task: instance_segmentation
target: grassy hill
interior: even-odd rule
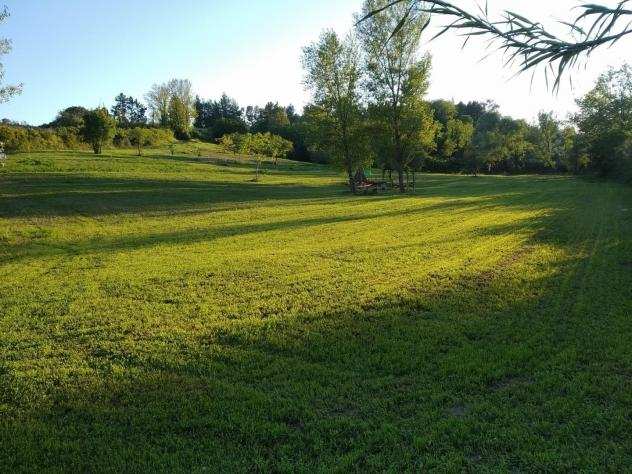
[[[415,194],[359,197],[347,194],[342,176],[327,167],[288,162],[267,169],[260,182],[252,182],[253,166],[242,158],[198,158],[195,148],[178,150],[174,158],[156,150],[141,159],[123,151],[100,157],[77,153],[16,155],[0,173],[0,465],[7,471],[267,471],[428,470],[525,471],[624,470],[632,464],[632,293],[632,192],[622,185],[563,177],[482,177],[423,175]]]

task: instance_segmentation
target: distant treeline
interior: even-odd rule
[[[408,169],[443,172],[534,173],[565,172],[577,173],[592,172],[624,179],[632,178],[632,68],[625,66],[617,70],[611,70],[602,75],[593,89],[578,101],[578,112],[564,120],[558,120],[553,112],[542,112],[535,123],[502,115],[494,101],[453,102],[444,100],[427,101],[419,106],[424,115],[421,144],[407,163]],[[331,161],[327,147],[322,146],[323,114],[321,106],[310,104],[299,114],[293,107],[271,102],[262,107],[250,106],[243,108],[225,93],[217,100],[205,100],[192,96],[190,82],[174,80],[162,85],[154,85],[146,97],[147,107],[134,98],[119,94],[110,110],[100,109],[92,111],[80,106],[70,107],[60,112],[51,123],[36,127],[4,120],[0,125],[0,140],[8,152],[92,148],[97,152],[104,146],[132,147],[169,145],[176,139],[198,139],[221,144],[228,150],[244,154],[259,154],[276,157],[285,155],[297,160],[323,163]],[[379,148],[381,141],[370,138],[380,136],[381,123],[374,120],[371,109],[358,110],[359,129],[367,136],[367,142],[359,141],[358,148],[364,154],[360,162],[384,169],[392,169],[392,159]]]

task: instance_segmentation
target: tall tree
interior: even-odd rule
[[[114,117],[119,127],[134,127],[146,124],[147,120],[146,115],[147,108],[144,106],[137,100],[131,96],[127,96],[122,93],[115,98],[115,103],[111,109],[111,113]]]
[[[196,110],[195,127],[201,129],[205,129],[210,138],[217,139],[225,135],[235,133],[245,133],[247,130],[247,125],[243,118],[243,110],[239,105],[235,99],[223,94],[218,101],[206,101],[196,98],[195,105]]]
[[[49,124],[50,127],[72,127],[79,128],[83,127],[85,118],[89,111],[85,107],[79,106],[71,106],[59,112],[54,121]]]
[[[315,141],[318,147],[327,151],[334,160],[341,165],[347,174],[351,190],[355,192],[355,174],[358,168],[367,164],[371,157],[367,151],[366,140],[362,120],[362,114],[358,87],[361,76],[361,66],[358,48],[351,37],[341,40],[334,31],[329,30],[322,33],[319,41],[304,48],[303,55],[303,66],[306,72],[305,84],[312,91],[314,104],[307,113],[315,127]]]
[[[151,120],[155,124],[165,127],[169,126],[169,104],[172,95],[167,83],[163,84],[154,84],[145,96],[150,113]]]
[[[437,153],[442,160],[449,160],[459,153],[463,152],[466,148],[470,145],[474,131],[473,119],[469,116],[459,117],[457,107],[453,102],[442,100],[437,100],[430,103],[432,109],[434,113],[434,117],[440,126],[437,135]]]
[[[535,141],[534,145],[538,155],[538,159],[545,168],[559,169],[563,158],[564,150],[564,145],[562,131],[559,122],[557,121],[553,112],[539,112],[538,117]]]
[[[168,82],[167,87],[171,94],[171,99],[176,98],[179,100],[183,107],[183,112],[186,112],[187,120],[190,127],[193,123],[195,116],[195,98],[192,92],[192,83],[187,79],[173,79]]]
[[[166,83],[160,84],[154,84],[150,90],[146,95],[146,99],[150,110],[152,121],[164,127],[170,126],[176,135],[188,136],[196,114],[195,99],[192,92],[192,86],[190,80],[176,79],[172,79]],[[177,123],[172,122],[173,117],[177,117]]]
[[[262,108],[254,108],[250,110],[255,113],[253,119],[253,123],[251,127],[253,132],[262,133],[269,132],[275,134],[281,134],[284,128],[290,124],[288,117],[286,108],[277,103],[269,102]]]
[[[191,124],[189,111],[187,107],[178,96],[173,96],[170,101],[169,108],[169,123],[176,137],[181,140],[188,140],[190,137],[190,132]]]
[[[366,0],[360,18],[367,18],[358,24],[358,34],[364,49],[366,60],[366,88],[370,103],[370,110],[374,118],[380,125],[375,129],[381,133],[381,149],[388,154],[392,165],[398,174],[399,191],[405,192],[404,176],[408,166],[415,157],[434,147],[436,127],[432,119],[432,111],[424,100],[429,84],[431,60],[429,55],[420,56],[418,52],[422,33],[429,19],[422,15],[400,25],[401,19],[410,7],[410,2],[397,3],[390,8],[385,8],[392,2],[388,0]],[[369,16],[369,12],[380,10],[379,13]]]

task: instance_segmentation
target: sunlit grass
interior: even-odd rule
[[[0,459],[7,470],[133,471],[270,470],[572,470],[623,469],[631,463],[629,419],[632,402],[632,297],[631,192],[626,186],[561,177],[483,177],[423,175],[414,194],[355,197],[345,192],[343,177],[329,168],[285,161],[276,167],[269,163],[261,180],[253,183],[254,169],[246,157],[226,157],[212,146],[198,149],[150,150],[142,159],[121,151],[102,157],[73,153],[16,155],[0,173],[0,440]]]

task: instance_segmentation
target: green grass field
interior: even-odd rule
[[[624,471],[632,466],[632,189],[617,184],[556,176],[483,177],[422,175],[414,195],[350,196],[342,176],[329,168],[289,162],[268,169],[259,182],[254,182],[251,163],[200,158],[180,152],[174,158],[155,151],[140,159],[125,151],[98,158],[85,153],[27,154],[13,156],[0,173],[0,470],[7,472],[67,472],[420,471]]]

